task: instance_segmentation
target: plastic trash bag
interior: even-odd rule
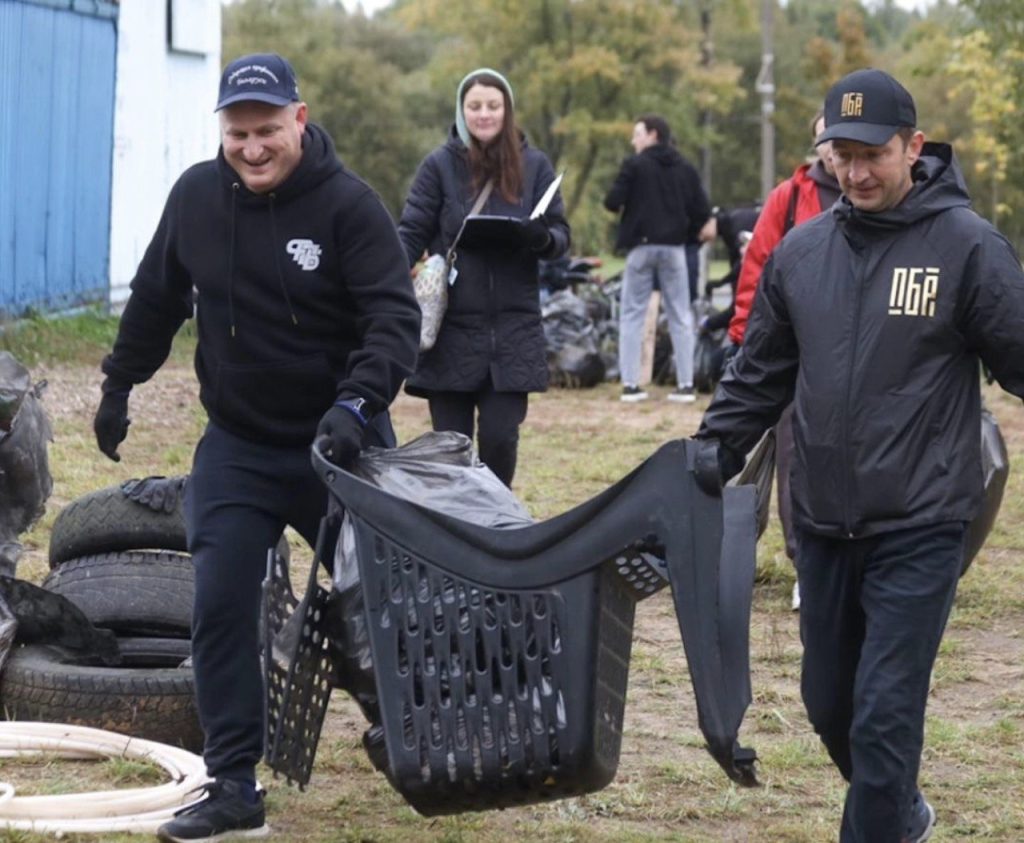
[[[983,545],[998,515],[1009,471],[1009,461],[1005,443],[996,419],[987,408],[983,407],[981,414],[981,448],[982,468],[984,479],[984,497],[981,510],[968,525],[961,574],[966,573],[973,560]]]
[[[545,338],[549,372],[552,383],[557,386],[576,388],[592,387],[605,380],[606,368],[600,352],[600,338],[595,323],[589,314],[587,303],[567,288],[552,294],[542,309],[542,322]]]
[[[8,352],[0,352],[0,574],[14,576],[21,549],[17,537],[31,527],[45,511],[45,502],[51,493],[53,484],[48,465],[48,442],[52,441],[52,429],[40,398],[46,382],[33,384],[28,369]]]
[[[754,485],[756,492],[756,507],[757,529],[756,534],[759,539],[766,528],[769,515],[769,508],[775,473],[776,438],[774,428],[770,428],[747,455],[744,467],[736,476],[729,481],[729,486]]]
[[[458,432],[428,432],[397,449],[369,448],[363,451],[352,468],[352,473],[393,495],[445,513],[458,519],[495,529],[515,528],[533,523],[533,519],[508,488],[476,456],[469,438]],[[387,766],[383,730],[381,726],[367,620],[355,547],[355,531],[347,513],[343,519],[333,563],[333,591],[329,598],[327,619],[336,684],[352,695],[371,724],[364,738],[364,746],[374,764],[382,770]]]

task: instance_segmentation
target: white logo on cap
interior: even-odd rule
[[[313,271],[319,266],[322,250],[320,246],[310,239],[300,239],[296,238],[289,241],[286,245],[286,251],[299,266],[305,271]]]
[[[228,84],[233,85],[254,84],[267,85],[267,80],[258,76],[252,76],[242,77],[241,75],[247,73],[257,73],[264,74],[274,81],[274,83],[279,83],[278,77],[268,68],[264,65],[247,65],[237,69],[229,76]]]

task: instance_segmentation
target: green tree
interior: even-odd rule
[[[289,57],[299,78],[301,96],[310,106],[311,119],[323,125],[333,138],[342,161],[371,184],[395,214],[400,210],[409,178],[417,165],[425,142],[410,103],[416,102],[415,82],[409,76],[431,56],[430,42],[423,36],[408,31],[382,18],[367,18],[361,14],[348,14],[341,4],[302,0],[245,0],[224,8],[222,52],[226,61],[248,52],[273,51]]]
[[[518,119],[532,141],[550,156],[556,168],[567,170],[564,191],[577,248],[591,250],[606,246],[612,220],[600,205],[621,158],[630,151],[627,142],[635,117],[644,112],[662,113],[670,123],[681,147],[692,156],[701,143],[699,114],[704,109],[723,114],[737,97],[739,69],[725,60],[708,67],[701,67],[696,10],[665,0],[533,0],[515,4],[502,0],[407,0],[394,14],[412,30],[427,29],[439,40],[438,49],[426,73],[452,101],[459,78],[475,66],[491,66],[504,72],[514,87]]]

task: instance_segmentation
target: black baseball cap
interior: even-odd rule
[[[901,127],[916,127],[916,111],[913,99],[907,90],[894,78],[883,71],[875,69],[865,69],[850,73],[832,86],[826,95],[824,108],[825,130],[815,141],[816,146],[831,140],[851,140],[874,146],[885,145]]]
[[[233,61],[223,70],[215,112],[236,103],[246,101],[259,101],[280,107],[299,100],[298,86],[294,71],[289,62],[278,54],[250,54]]]

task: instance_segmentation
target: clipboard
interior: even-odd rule
[[[494,247],[521,248],[524,244],[524,222],[538,218],[546,212],[560,185],[564,175],[564,170],[550,184],[527,218],[502,215],[473,214],[466,218],[459,245],[469,247]]]

